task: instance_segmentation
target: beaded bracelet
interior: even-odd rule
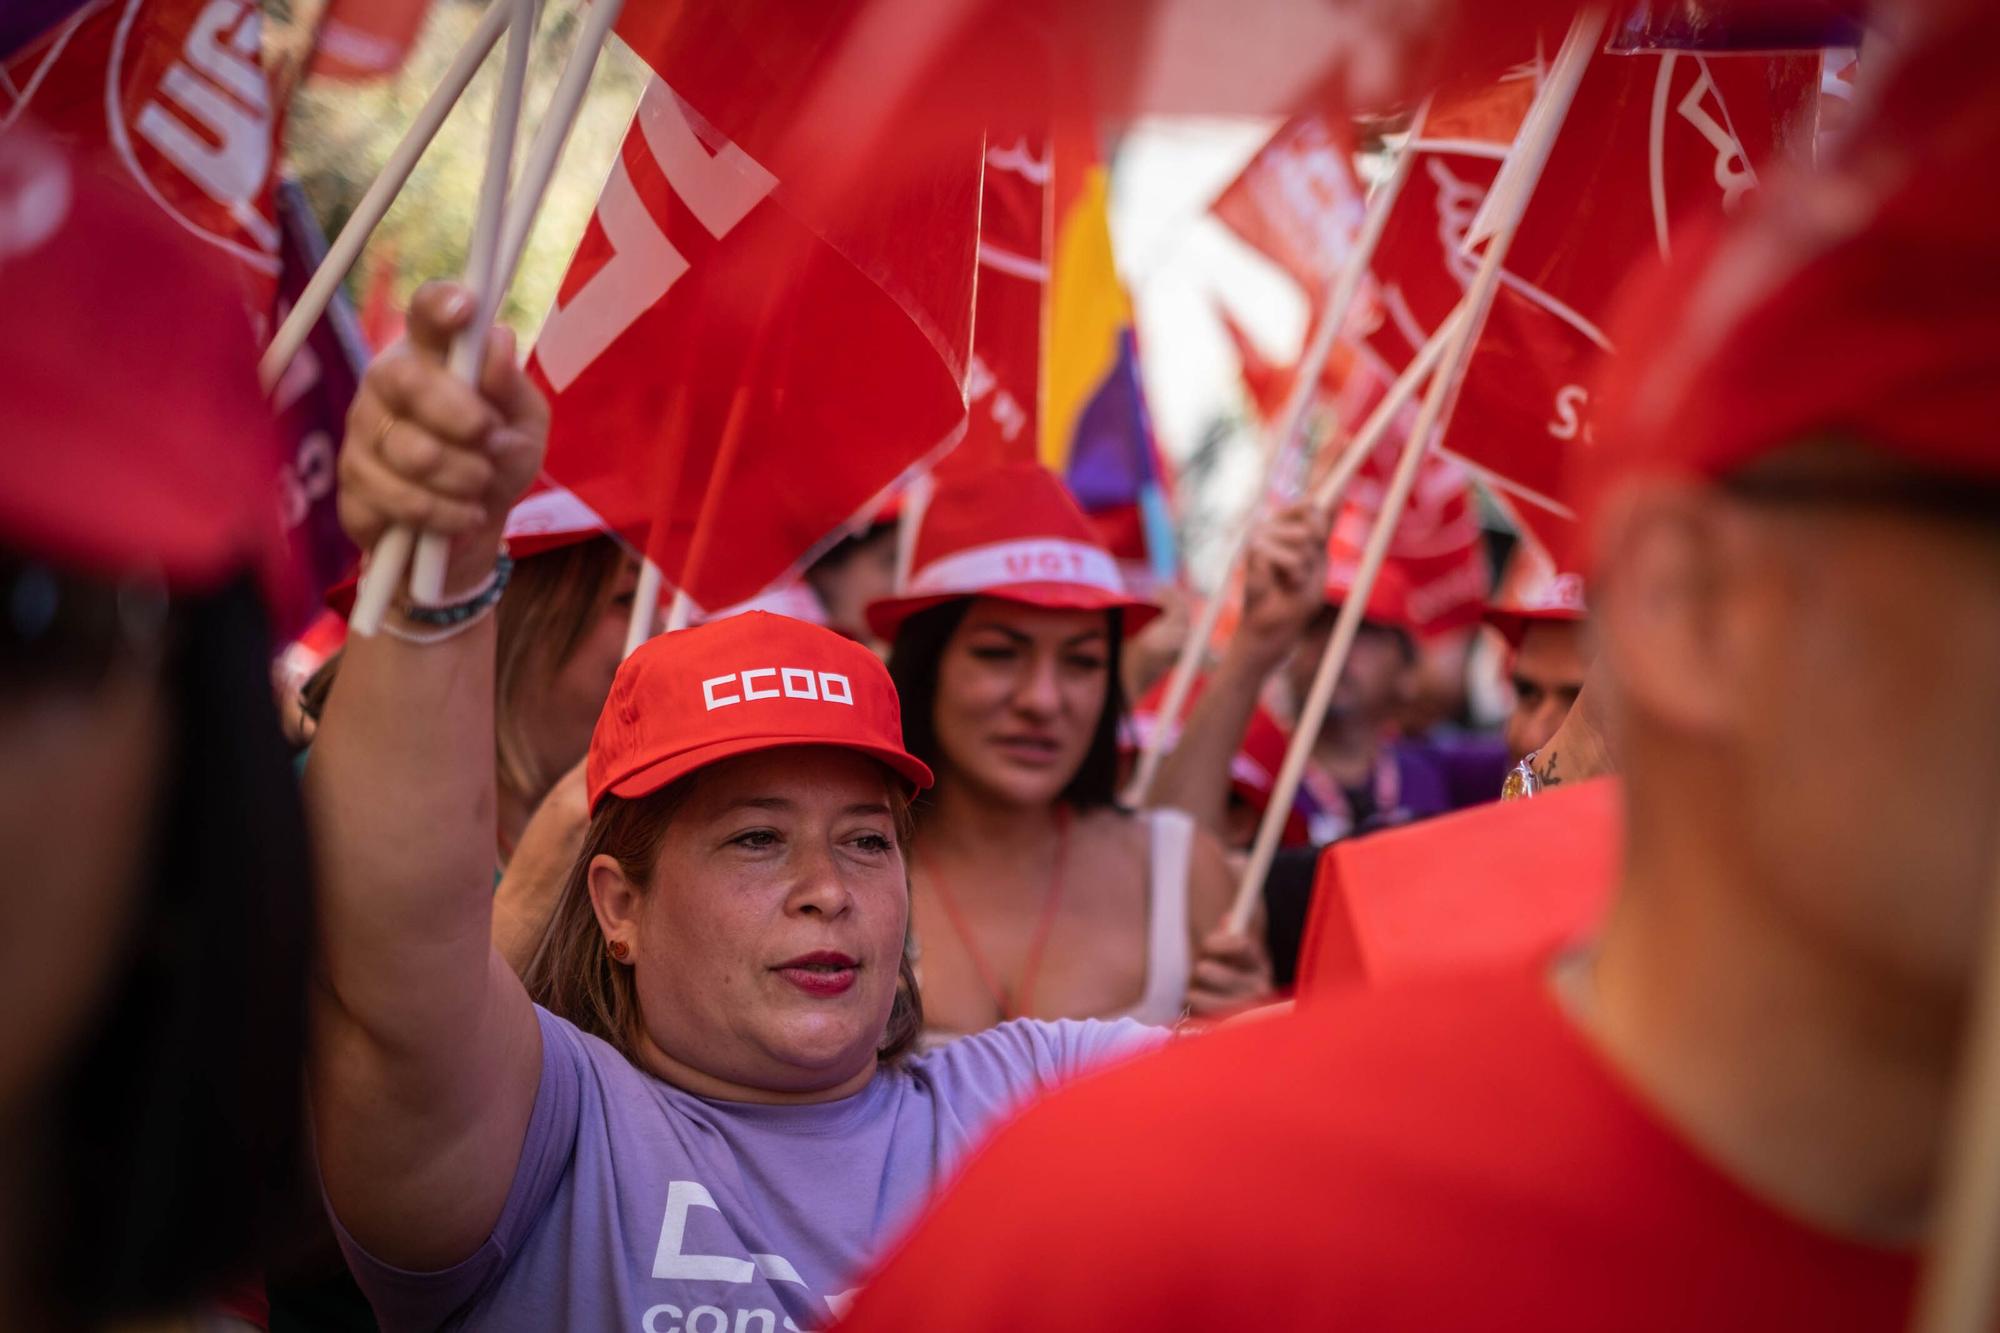
[[[497,605],[509,581],[513,567],[513,559],[503,550],[497,554],[493,570],[486,580],[465,597],[456,602],[437,606],[406,604],[398,608],[404,619],[416,624],[442,629],[455,628],[482,616]]]

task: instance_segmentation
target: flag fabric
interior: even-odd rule
[[[91,0],[16,0],[0,12],[0,60],[8,59],[25,47],[69,22],[88,4]]]
[[[392,75],[404,65],[429,15],[428,0],[330,0],[320,23],[308,70],[311,75],[347,82],[360,82]]]
[[[1216,198],[1208,210],[1242,240],[1275,262],[1300,286],[1314,305],[1347,263],[1366,210],[1366,192],[1353,171],[1353,138],[1344,117],[1323,110],[1296,116],[1281,126]]]
[[[1714,56],[1668,51],[1662,54],[1593,56],[1508,253],[1503,283],[1475,349],[1443,445],[1512,497],[1516,508],[1570,513],[1571,455],[1594,441],[1591,389],[1605,358],[1617,352],[1601,327],[1625,275],[1651,256],[1668,257],[1677,226],[1734,211],[1768,168],[1783,160],[1809,160],[1818,83],[1817,56]],[[1561,551],[1571,543],[1550,540],[1546,522],[1538,518],[1525,524],[1528,535]],[[1482,218],[1472,227],[1475,242],[1484,229]]]
[[[358,553],[339,523],[335,491],[337,454],[349,410],[370,352],[343,293],[338,291],[271,393],[284,459],[280,472],[281,514],[297,566],[308,580],[315,601],[353,569]],[[276,195],[282,257],[277,314],[281,319],[323,261],[326,241],[297,181],[283,181]]]
[[[823,124],[793,120],[830,82],[824,49],[798,38],[816,14],[772,1],[762,4],[680,7],[685,27],[649,28],[641,52],[664,77],[650,84],[529,363],[554,406],[547,476],[601,515],[635,491],[652,502],[644,542],[668,580],[706,608],[740,603],[804,564],[911,468],[955,443],[963,429],[984,144],[928,140],[922,153],[830,151]],[[626,11],[656,18],[658,6]]]
[[[1295,372],[1271,358],[1260,348],[1226,307],[1218,303],[1215,307],[1217,317],[1238,359],[1241,378],[1251,407],[1260,419],[1268,420],[1275,417],[1282,408]]]
[[[261,12],[256,0],[126,0],[78,8],[0,63],[0,128],[30,118],[78,154],[102,161],[110,171],[125,176],[183,229],[233,259],[246,305],[260,321],[270,317],[280,263],[274,199],[278,123],[261,60]]]
[[[991,132],[987,142],[978,252],[979,273],[972,356],[967,382],[968,418],[965,438],[937,467],[940,474],[1036,460],[1038,454],[1043,328],[1049,280],[1049,202],[1054,157],[1046,117],[1037,123]]]
[[[1462,466],[1433,452],[1422,461],[1414,486],[1392,536],[1382,577],[1391,585],[1406,628],[1421,638],[1464,629],[1480,623],[1493,580],[1468,475]],[[1352,586],[1367,540],[1379,515],[1403,442],[1391,438],[1376,450],[1357,473],[1334,520],[1328,551],[1328,585]]]
[[[1056,125],[1052,208],[1054,241],[1043,364],[1040,459],[1063,479],[1115,554],[1128,564],[1143,564],[1152,580],[1170,582],[1177,570],[1167,471],[1155,441],[1143,389],[1131,301],[1116,270],[1109,225],[1108,171],[1097,150],[1092,123],[1072,114]]]
[[[1532,800],[1490,803],[1360,839],[1342,840],[1321,856],[1299,962],[1296,988],[1301,1005],[1317,1004],[1356,984],[1376,984],[1469,966],[1524,965],[1537,956],[1586,936],[1600,924],[1615,887],[1622,846],[1622,805],[1618,779],[1603,778],[1553,791]]]

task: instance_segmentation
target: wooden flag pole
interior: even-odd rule
[[[1938,1180],[1939,1198],[1933,1221],[1931,1254],[1922,1275],[1912,1327],[1915,1333],[1990,1333],[1996,1321],[1996,1274],[2000,1274],[2000,878],[1998,874],[1989,908],[1985,954],[1966,1034]]]
[[[1377,448],[1399,414],[1428,379],[1465,317],[1467,306],[1462,302],[1424,344],[1412,361],[1392,385],[1360,430],[1350,439],[1333,469],[1312,491],[1312,503],[1322,518],[1334,510],[1359,469]]]
[[[259,360],[259,380],[269,395],[318,322],[338,288],[485,59],[512,15],[506,3],[491,4],[353,211]]]
[[[663,572],[658,564],[649,557],[641,561],[635,592],[634,601],[623,652],[628,657],[653,635],[663,588]]]
[[[1352,586],[1339,611],[1332,636],[1309,689],[1226,921],[1235,933],[1247,932],[1333,693],[1359,631],[1364,612],[1425,455],[1449,421],[1450,409],[1497,289],[1507,251],[1605,25],[1605,12],[1591,9],[1574,20],[1545,87],[1513,149],[1526,164],[1510,208],[1489,242],[1460,310],[1367,542]]]
[[[500,243],[498,272],[501,276],[503,292],[517,270],[536,219],[562,157],[606,43],[624,7],[625,0],[592,0],[580,31],[525,160],[521,178],[509,200]]]
[[[492,316],[499,306],[494,279],[529,50],[538,9],[538,0],[504,0],[493,7],[507,11],[509,37],[504,72],[495,100],[486,165],[464,278],[480,304],[471,325],[454,341],[447,361],[454,374],[470,383],[476,380]],[[418,544],[413,530],[399,525],[380,537],[362,573],[349,623],[350,631],[366,637],[376,632]],[[425,583],[412,576],[412,594],[418,601],[436,601],[441,593],[446,544],[434,540],[421,551],[417,564]]]
[[[1363,228],[1348,259],[1328,285],[1321,316],[1284,403],[1263,444],[1258,479],[1249,508],[1232,537],[1223,572],[1213,594],[1206,599],[1177,655],[1158,714],[1158,721],[1145,740],[1124,796],[1127,805],[1142,805],[1163,763],[1169,736],[1176,734],[1207,646],[1219,622],[1231,581],[1245,556],[1268,491],[1300,429],[1331,354],[1346,323],[1415,158],[1414,144],[1428,110],[1428,101],[1420,109],[1390,171],[1370,193]]]
[[[513,274],[500,268],[501,244],[508,205],[528,65],[542,0],[513,0],[515,15],[509,31],[502,82],[496,102],[478,213],[464,279],[479,303],[473,321],[453,342],[447,362],[455,377],[476,386],[484,360],[488,337]],[[441,603],[450,541],[440,534],[419,534],[410,568],[409,589],[412,600],[423,606]]]

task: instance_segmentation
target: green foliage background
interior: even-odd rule
[[[337,232],[478,22],[488,0],[435,0],[419,45],[397,76],[363,85],[308,78],[291,104],[286,140],[286,166],[300,181],[329,238]],[[348,293],[358,304],[379,265],[393,265],[392,291],[399,305],[425,279],[456,276],[462,269],[483,169],[491,107],[506,40],[502,39],[443,127],[348,279]],[[595,203],[648,75],[643,64],[614,37],[599,64],[564,158],[501,316],[531,339],[554,295]],[[534,49],[516,158],[523,158],[580,29],[583,5],[576,0],[547,0]]]

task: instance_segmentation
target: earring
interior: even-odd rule
[[[630,954],[630,947],[623,940],[612,940],[607,943],[608,951],[614,960],[620,963],[626,962]]]

